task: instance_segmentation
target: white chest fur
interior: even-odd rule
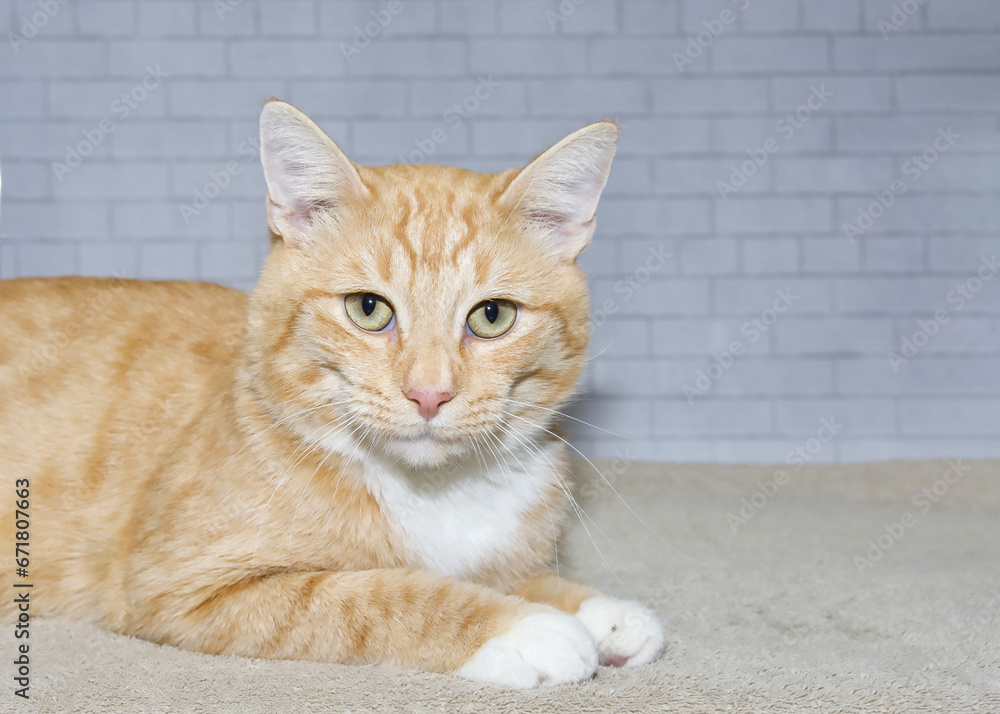
[[[477,466],[474,473],[460,473],[446,476],[434,473],[411,475],[382,464],[366,463],[364,471],[366,483],[387,516],[399,531],[413,557],[424,567],[440,575],[459,577],[470,574],[500,554],[510,554],[519,547],[518,533],[525,514],[539,504],[547,488],[557,477],[550,464],[559,462],[554,454],[547,454],[545,459],[521,459],[522,464],[494,465],[487,469]]]

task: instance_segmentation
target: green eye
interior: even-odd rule
[[[345,305],[348,315],[353,322],[362,329],[371,332],[378,332],[385,328],[391,321],[393,317],[393,309],[384,298],[372,293],[356,293],[345,296]]]
[[[472,333],[481,338],[490,339],[498,337],[506,333],[512,326],[515,320],[517,312],[515,305],[507,300],[488,300],[476,306],[469,315],[467,321],[468,326]]]

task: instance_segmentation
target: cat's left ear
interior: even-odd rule
[[[337,145],[306,115],[287,103],[272,99],[263,106],[260,119],[261,158],[268,190],[267,202],[268,222],[273,232],[281,236],[285,243],[296,247],[308,242],[309,228],[318,211],[331,211],[334,215],[337,207],[347,201],[364,197],[367,192],[354,165]]]
[[[599,199],[608,179],[619,133],[617,125],[611,121],[602,121],[576,131],[538,156],[517,175],[501,196],[501,205],[520,213],[532,226],[541,231],[550,250],[561,260],[572,261],[589,245],[596,226],[595,214]]]

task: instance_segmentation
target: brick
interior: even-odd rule
[[[465,77],[442,80],[417,80],[409,82],[410,108],[413,117],[433,117],[452,122],[474,117],[510,116],[522,117],[527,113],[528,99],[528,88],[524,82],[504,81],[492,75],[482,75],[474,78]]]
[[[360,76],[384,76],[395,78],[402,76],[455,76],[464,73],[466,65],[466,46],[463,41],[438,39],[408,39],[386,38],[369,46],[359,55],[353,57],[350,64],[352,74]],[[501,71],[495,67],[474,67],[473,71],[480,72]]]
[[[610,196],[602,200],[598,214],[599,218],[607,228],[613,227],[619,232],[638,234],[642,233],[672,235],[690,233],[707,233],[709,228],[709,205],[707,201],[698,199],[662,199],[654,200],[632,199]]]
[[[614,242],[601,240],[598,230],[598,234],[585,251],[578,259],[578,265],[588,277],[594,277],[601,276],[605,277],[618,276],[619,274],[615,267],[617,247]]]
[[[163,71],[169,74],[168,85],[175,77],[221,75],[226,72],[225,44],[216,40],[145,40],[138,41],[111,41],[109,51],[109,74],[140,81],[149,66],[161,65]]]
[[[815,86],[833,94],[823,106],[822,111],[826,113],[888,112],[891,107],[891,83],[889,77],[825,76],[809,76],[805,77],[777,77],[772,80],[775,112],[793,111],[811,95]]]
[[[802,0],[802,25],[804,29],[812,31],[831,32],[852,32],[860,29],[860,0],[838,0],[834,3],[827,0]]]
[[[42,202],[17,202],[5,200],[3,210],[3,230],[18,241],[50,240],[91,240],[108,236],[109,230],[109,213],[106,205],[91,201],[81,203],[64,201],[54,204]]]
[[[264,102],[271,97],[275,88],[274,83],[266,80],[246,81],[191,80],[174,80],[168,87],[168,103],[170,114],[176,117],[190,117],[198,119],[224,117],[256,118],[259,114]]]
[[[757,79],[701,78],[672,79],[653,80],[653,111],[658,114],[718,114],[733,113],[734,107],[739,107],[742,113],[764,112],[767,108],[768,94],[766,81]]]
[[[671,35],[678,32],[678,24],[681,4],[679,0],[622,0],[623,29],[626,34],[649,35]]]
[[[404,0],[395,6],[399,12],[392,12],[388,1],[373,3],[366,0],[339,0],[335,2],[319,2],[320,26],[322,34],[339,42],[354,43],[359,29],[377,44],[382,37],[432,33],[436,25],[436,10],[434,2]],[[370,45],[361,50],[365,52]],[[354,45],[363,44],[363,40]]]
[[[85,275],[107,277],[118,275],[133,276],[137,275],[137,253],[136,246],[131,243],[90,242],[80,245],[80,274]]]
[[[950,0],[946,3],[928,3],[927,8],[927,25],[930,30],[969,30],[981,32],[986,31],[1000,27],[1000,9],[993,0]]]
[[[446,34],[473,35],[489,35],[495,33],[496,28],[497,4],[496,0],[478,0],[474,3],[470,3],[465,0],[439,0],[438,27],[441,32]]]
[[[844,157],[796,158],[777,156],[774,160],[775,186],[779,193],[867,193],[878,190],[885,190],[893,181],[894,171],[891,159],[887,157]]]
[[[117,123],[129,118],[144,117],[159,117],[165,115],[167,91],[161,86],[132,98],[133,83],[121,80],[105,81],[80,81],[68,82],[54,81],[49,83],[48,92],[49,115],[56,118],[75,119],[109,119]]]
[[[259,3],[260,20],[263,34],[267,36],[309,36],[316,35],[320,28],[320,14],[316,3],[311,0],[266,0]],[[342,31],[342,34],[347,35],[349,31]]]
[[[80,165],[61,182],[54,182],[53,194],[57,200],[94,199],[126,200],[137,198],[155,198],[164,194],[167,189],[167,168],[165,164],[149,163],[130,163],[126,164],[92,161]]]
[[[924,265],[924,241],[919,238],[906,238],[900,237],[884,238],[870,237],[863,242],[864,264],[865,270],[873,272],[906,272],[913,273],[920,272]]]
[[[72,275],[78,273],[79,255],[79,246],[72,244],[33,244],[21,244],[19,251],[18,263],[20,276],[37,276],[42,277]]]
[[[837,117],[837,147],[840,151],[875,153],[921,152],[931,145],[939,130],[951,128],[961,134],[961,138],[952,149],[956,153],[981,149],[1000,149],[1000,130],[994,118],[964,116],[953,114],[933,114],[929,115],[894,116],[873,118],[865,117]]]
[[[743,271],[750,274],[785,274],[797,272],[799,261],[799,244],[797,240],[792,238],[762,239],[748,239],[741,241],[743,257]]]
[[[982,258],[1000,253],[1000,239],[994,235],[985,235],[977,237],[958,237],[949,235],[930,239],[928,243],[928,255],[930,268],[935,271],[950,271],[965,274],[970,274],[977,269]]]
[[[736,240],[724,238],[716,239],[704,239],[682,241],[680,252],[683,273],[697,275],[720,274],[730,274],[738,271],[738,245]]]
[[[40,84],[33,82],[18,82],[0,82],[0,96],[4,96],[4,101],[0,105],[0,119],[38,117],[44,115],[45,99],[45,88]]]
[[[883,355],[893,347],[892,322],[884,318],[853,318],[827,317],[820,319],[800,319],[790,316],[782,319],[774,326],[775,346],[779,354],[818,355],[839,355],[872,354]]]
[[[901,5],[901,0],[864,0],[864,26],[867,31],[879,34],[879,40],[883,41],[883,28],[888,25],[896,30],[886,30],[885,38],[897,39],[902,34],[918,33],[923,29],[922,14],[919,8],[912,14],[906,13],[894,15],[895,7]]]
[[[834,67],[839,70],[874,72],[906,70],[927,70],[942,71],[952,69],[995,69],[997,52],[1000,48],[1000,38],[990,35],[946,35],[917,37],[894,35],[889,42],[879,37],[834,37]]]
[[[218,2],[198,2],[199,16],[198,20],[199,34],[206,36],[246,36],[256,34],[258,30],[258,18],[259,3],[243,2],[239,0],[222,0]]]
[[[653,188],[657,193],[675,195],[702,195],[714,198],[721,195],[717,186],[718,182],[729,182],[734,171],[738,171],[743,159],[691,159],[675,158],[660,160],[655,163]],[[768,192],[770,188],[771,164],[765,164],[738,189],[741,194]]]
[[[776,404],[776,428],[783,433],[795,435],[815,435],[825,418],[842,427],[832,439],[838,440],[851,434],[862,434],[868,436],[896,434],[896,412],[894,402],[888,399],[832,399],[791,399]]]
[[[951,294],[957,285],[965,283],[966,277],[922,277],[878,276],[880,277],[839,278],[837,282],[837,308],[844,313],[880,313],[913,314],[932,313],[938,309],[947,308],[960,302]],[[970,291],[971,299],[967,298],[965,310],[978,312],[987,309],[994,310],[1000,308],[1000,290],[994,282],[995,276],[985,283],[978,292]],[[967,277],[971,279],[976,276],[975,265]]]
[[[684,397],[696,390],[703,391],[702,395],[696,395],[691,398],[697,400],[711,396],[725,397],[738,396],[772,397],[778,395],[794,396],[828,394],[833,390],[833,369],[831,363],[823,360],[777,359],[759,356],[765,351],[751,344],[744,355],[736,355],[730,367],[717,376],[720,364],[714,353],[695,360],[672,360],[658,362],[658,393]],[[704,381],[711,371],[713,380],[707,389],[703,389]],[[619,381],[625,382],[629,375],[623,374]]]
[[[112,154],[117,159],[175,158],[180,159],[229,156],[228,131],[226,124],[220,121],[170,122],[155,121],[151,122],[127,122],[117,127],[111,138]]]
[[[397,122],[370,121],[354,126],[354,151],[358,154],[382,156],[384,161],[406,163],[440,163],[440,158],[465,154],[468,146],[468,128],[465,123],[455,128],[442,121],[413,121]]]
[[[637,75],[676,75],[682,70],[684,75],[704,75],[709,69],[707,55],[703,54],[689,63],[684,61],[679,65],[677,57],[685,58],[688,39],[679,37],[655,38],[636,38],[593,38],[591,48],[591,72],[597,76],[605,76],[609,75],[633,77]]]
[[[17,0],[13,5],[13,28],[21,37],[30,39],[71,35],[75,32],[75,4],[66,2],[48,6],[55,11],[51,14],[36,0]]]
[[[328,41],[300,39],[288,40],[232,40],[229,49],[229,58],[233,74],[237,76],[262,77],[286,77],[288,65],[296,66],[298,76],[342,76],[346,74],[348,62],[338,48]],[[376,54],[370,45],[362,54],[354,58],[354,63],[360,65],[365,55]]]
[[[653,425],[655,434],[666,436],[690,436],[709,433],[715,436],[735,436],[766,435],[772,430],[770,406],[766,400],[741,400],[697,401],[689,405],[685,400],[659,400],[653,403]]]
[[[17,246],[12,244],[5,244],[0,240],[0,279],[8,279],[18,277],[19,273],[17,265]]]
[[[992,233],[1000,220],[1000,203],[988,196],[935,195],[919,196],[911,193],[897,198],[894,204],[867,229],[865,235],[902,231],[942,231]],[[871,201],[854,198],[844,198],[837,201],[838,226],[849,221],[853,223],[858,220],[858,210],[869,205]]]
[[[651,168],[648,160],[638,158],[616,157],[609,180],[602,195],[609,196],[641,196],[650,192],[650,183]]]
[[[406,114],[407,84],[401,81],[369,79],[363,80],[343,79],[291,81],[289,87],[288,101],[314,119],[329,117],[341,119],[351,118],[360,119],[402,116]],[[413,94],[416,98],[422,90],[414,87]]]
[[[144,2],[138,3],[139,14],[138,19],[139,34],[146,36],[189,36],[194,33],[196,17],[196,3],[189,0],[173,0],[169,3],[153,2]]]
[[[215,200],[186,223],[178,207],[178,202],[142,202],[120,203],[113,206],[113,238],[151,242],[162,240],[166,241],[204,238],[215,238],[225,234],[228,214],[224,202]],[[192,261],[192,268],[188,275],[195,275]]]
[[[188,279],[196,273],[196,248],[194,244],[177,242],[156,242],[139,245],[139,277],[144,279],[161,280],[179,280]]]
[[[901,432],[908,435],[921,436],[938,436],[953,435],[965,438],[981,435],[994,437],[1000,430],[1000,399],[929,399],[900,399]]]
[[[502,78],[506,74],[543,75],[577,75],[586,64],[586,42],[581,39],[565,39],[547,36],[537,39],[483,39],[472,43],[469,66],[472,72],[493,72]],[[462,57],[452,57],[453,66],[451,71],[439,74],[458,74],[462,68]]]
[[[717,315],[727,314],[758,317],[766,310],[786,309],[784,313],[778,313],[777,319],[780,321],[791,315],[829,312],[833,303],[831,285],[826,279],[800,278],[719,278],[714,283],[714,306]]]
[[[262,170],[257,160],[248,156],[236,156],[227,161],[211,162],[175,163],[172,168],[170,191],[172,197],[190,204],[196,199],[196,189],[205,195],[206,190],[213,193],[217,190],[220,200],[230,200],[236,198],[263,199],[267,192]]]
[[[591,397],[574,406],[570,414],[599,428],[627,434],[635,438],[642,438],[651,435],[650,403],[646,400],[636,399],[615,399],[600,397]]]
[[[734,197],[727,201],[716,201],[716,226],[719,231],[725,233],[799,233],[803,232],[822,233],[828,232],[832,226],[833,208],[830,200],[817,198],[799,198],[793,199],[771,198],[756,198]]]
[[[595,326],[591,334],[591,354],[601,354],[608,358],[640,356],[649,354],[649,336],[647,319],[641,318],[625,318],[616,314],[602,324]]]
[[[744,117],[733,119],[715,119],[711,121],[714,139],[713,150],[729,154],[739,154],[742,160],[747,150],[760,148],[769,137],[781,141],[780,150],[782,155],[828,151],[832,146],[831,119],[815,116],[789,139],[785,139],[788,129],[779,132],[778,124],[781,120]],[[780,124],[784,127],[788,124]]]
[[[561,32],[568,35],[589,35],[618,34],[618,15],[616,3],[604,2],[586,2],[575,5],[573,10],[563,14],[565,21],[557,22],[556,29]]]
[[[699,2],[684,2],[681,23],[681,29],[685,34],[696,33],[706,29],[705,23],[719,20],[723,12],[728,10],[735,15],[742,14],[738,12],[739,6],[731,0],[699,0]],[[734,31],[731,24],[729,31]]]
[[[106,49],[102,40],[74,40],[46,37],[36,37],[25,47],[21,47],[19,52],[11,57],[6,57],[4,62],[0,64],[0,77],[28,78],[92,77],[105,75],[106,69]]]
[[[740,13],[741,29],[745,32],[761,32],[768,33],[797,30],[799,22],[799,0],[771,0],[765,3],[750,3],[745,10]]]
[[[558,0],[504,0],[500,3],[499,22],[499,30],[501,34],[522,35],[550,35],[558,30],[560,26],[565,24],[576,14],[574,5],[572,15],[564,16],[558,9]]]
[[[137,27],[135,3],[128,0],[92,0],[84,3],[76,3],[79,30],[83,34],[106,37],[129,36],[135,33]]]
[[[829,274],[834,273],[855,273],[859,270],[861,262],[861,246],[857,243],[851,243],[841,238],[834,238],[804,239],[801,244],[802,258],[802,267],[805,272]]]
[[[199,246],[198,257],[198,274],[200,278],[207,280],[224,280],[236,278],[256,277],[260,267],[257,254],[253,245],[242,241],[230,242],[216,242]]]
[[[5,179],[3,183],[3,198],[8,199],[18,199],[39,200],[52,196],[51,187],[53,180],[53,172],[48,164],[35,162],[16,162],[6,161],[3,165],[3,175]]]
[[[631,118],[620,124],[620,136],[617,156],[680,155],[708,153],[710,144],[709,122],[699,119],[673,119],[639,120]]]
[[[621,239],[606,242],[614,245],[617,249],[618,258],[616,267],[613,260],[612,272],[617,275],[628,274],[632,273],[641,266],[658,266],[656,274],[660,276],[679,274],[679,253],[676,241],[655,237],[640,239],[627,236]],[[597,233],[599,238],[601,232],[599,227]]]
[[[951,310],[948,314],[948,321],[939,325],[939,332],[920,349],[920,355],[960,356],[993,355],[1000,353],[1000,321],[989,317],[977,317],[970,314]],[[919,317],[902,317],[895,320],[897,340],[896,348],[897,352],[902,349],[904,336],[912,341],[916,332],[930,332],[929,321],[934,321],[934,314],[928,313]]]
[[[589,281],[592,305],[595,311],[601,308],[610,315],[610,319],[620,319],[619,316],[632,317],[639,315],[661,316],[671,314],[676,315],[707,314],[709,301],[708,285],[704,281],[672,278],[665,280],[648,278],[631,280],[593,279]],[[610,304],[614,306],[613,311],[607,308]]]
[[[707,359],[711,353],[728,351],[734,342],[739,342],[746,348],[747,352],[758,356],[769,353],[767,340],[749,330],[752,326],[743,318],[720,318],[712,317],[695,319],[658,319],[653,322],[652,327],[653,354],[671,356],[683,355],[696,357],[702,360]],[[664,360],[667,365],[675,360]]]
[[[925,354],[920,354],[904,363],[894,364],[888,358],[847,360],[839,362],[837,366],[838,391],[844,394],[903,396],[1000,396],[1000,364],[994,358],[974,358],[966,356],[960,358],[932,357]],[[947,339],[944,334],[934,336],[930,340],[943,342]],[[893,352],[901,357],[901,347],[898,343]]]
[[[996,112],[1000,107],[1000,77],[968,75],[966,76],[924,76],[900,77],[895,79],[899,107],[903,110],[912,111],[947,111]]]
[[[576,113],[589,115],[614,116],[622,112],[647,114],[648,110],[646,83],[640,80],[609,80],[590,79],[582,80],[535,81],[530,84],[530,97],[532,114],[539,116],[563,116]]]
[[[796,73],[827,70],[830,66],[826,38],[814,37],[770,37],[766,38],[721,36],[712,47],[713,70],[730,73],[752,73],[767,72],[779,74],[791,72]],[[789,58],[794,58],[794,62],[789,62]]]

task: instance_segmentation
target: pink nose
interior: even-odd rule
[[[411,390],[405,394],[408,399],[417,403],[419,413],[425,420],[429,421],[437,415],[440,406],[444,403],[452,399],[453,395],[447,392],[432,392],[417,390]]]

